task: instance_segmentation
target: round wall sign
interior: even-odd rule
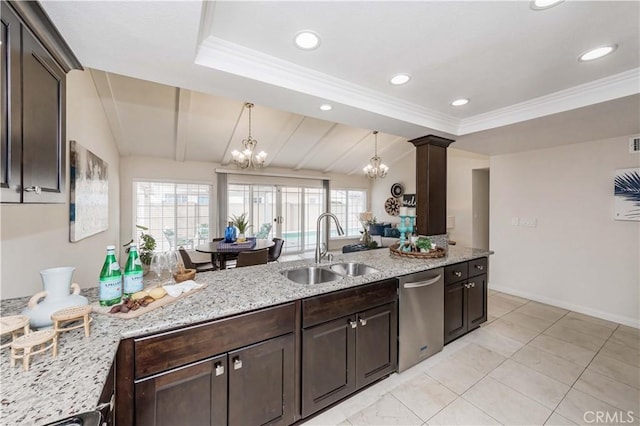
[[[400,201],[396,198],[390,197],[392,198],[388,198],[385,202],[385,209],[386,213],[392,216],[396,216],[399,214],[400,206]]]
[[[391,187],[391,194],[392,196],[397,198],[401,197],[404,193],[404,188],[402,184],[400,183],[394,183]]]

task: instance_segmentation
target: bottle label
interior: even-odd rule
[[[121,297],[122,293],[122,281],[120,276],[118,277],[110,277],[106,279],[101,279],[99,289],[99,299],[106,301],[116,299]]]
[[[132,294],[139,291],[143,290],[143,273],[138,271],[127,274],[125,274],[124,279],[124,294]]]

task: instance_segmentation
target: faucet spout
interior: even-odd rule
[[[326,254],[327,250],[326,245],[324,250],[321,249],[321,242],[320,244],[321,236],[320,231],[322,219],[326,217],[331,217],[334,221],[336,225],[337,231],[340,236],[344,235],[344,230],[340,224],[339,220],[335,214],[328,212],[320,214],[317,220],[316,244],[315,257],[315,263],[320,263]]]

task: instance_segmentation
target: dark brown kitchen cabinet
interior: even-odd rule
[[[448,343],[478,327],[487,320],[487,258],[479,258],[471,261],[454,264],[445,267],[444,324],[444,344]]]
[[[65,181],[66,161],[65,126],[66,72],[72,69],[83,69],[37,1],[7,2],[3,0],[1,5],[2,37],[2,80],[1,84],[2,122],[0,174],[0,201],[5,202],[46,203],[66,203]]]
[[[331,293],[303,300],[302,363],[302,417],[305,417],[349,395],[359,389],[395,371],[397,367],[397,279],[391,279],[351,289]]]

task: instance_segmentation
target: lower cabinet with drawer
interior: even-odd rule
[[[444,311],[444,344],[448,343],[478,327],[487,320],[487,258],[480,258],[465,262],[449,265],[444,268],[445,278]]]
[[[339,291],[306,299],[302,301],[302,417],[306,417],[349,395],[359,389],[395,371],[397,367],[397,279],[394,278],[351,289]]]
[[[124,372],[118,371],[119,380],[126,380],[126,369],[133,375],[132,386],[127,387],[127,382],[116,386],[117,409],[116,414],[119,424],[151,425],[252,425],[264,424],[287,425],[295,421],[295,388],[296,378],[295,345],[296,303],[283,305],[174,331],[121,342],[135,353],[128,369],[125,354],[118,354],[117,360],[124,358]],[[119,404],[132,392],[133,404]],[[124,394],[119,396],[117,387],[124,388]]]

